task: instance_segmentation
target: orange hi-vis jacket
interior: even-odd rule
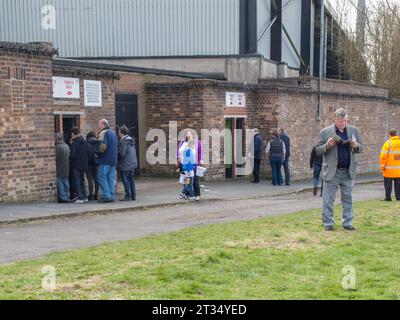
[[[400,136],[395,136],[391,138],[383,145],[380,157],[380,168],[382,172],[384,177],[389,178],[400,178]]]

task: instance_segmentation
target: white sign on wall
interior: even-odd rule
[[[85,106],[88,107],[101,107],[102,105],[102,85],[101,81],[88,80],[84,80],[84,86]]]
[[[56,98],[67,98],[78,99],[80,98],[79,83],[79,79],[77,78],[55,77],[53,77],[53,97]]]
[[[246,100],[245,93],[226,92],[226,107],[246,107]]]

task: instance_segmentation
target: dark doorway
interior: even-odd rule
[[[140,171],[139,150],[139,138],[138,115],[138,96],[134,94],[115,94],[115,102],[116,128],[118,133],[118,128],[124,125],[128,127],[129,131],[129,135],[135,140],[136,144],[136,149],[138,160],[139,165],[136,171],[136,175],[138,175]]]
[[[64,139],[67,144],[69,144],[71,137],[71,129],[74,127],[79,127],[76,117],[63,117],[62,121],[63,123]]]
[[[80,116],[78,115],[64,115],[60,114],[58,115],[54,115],[54,119],[55,133],[59,132],[63,134],[64,140],[68,145],[70,143],[71,133],[71,129],[74,127],[80,127]]]

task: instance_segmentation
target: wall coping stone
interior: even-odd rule
[[[280,80],[278,79],[264,80],[257,84],[238,83],[232,82],[208,80],[193,80],[188,82],[172,83],[164,83],[150,82],[145,84],[145,90],[149,92],[161,90],[173,90],[203,88],[216,88],[230,90],[255,91],[264,90],[268,90],[275,93],[295,93],[309,95],[317,95],[318,91],[313,88],[312,83],[316,78],[304,77],[298,78],[288,78]],[[382,100],[387,101],[394,100],[386,95],[367,95],[356,93],[349,93],[337,91],[323,91],[321,92],[323,96],[330,96],[354,98],[361,98],[375,100]],[[352,82],[342,81],[338,81],[345,84],[353,84]],[[295,80],[297,82],[297,86],[292,85]],[[370,87],[382,88],[373,85]]]
[[[53,75],[58,76],[65,76],[80,77],[84,78],[88,77],[109,79],[118,80],[120,79],[120,75],[117,73],[112,71],[78,67],[69,66],[65,65],[53,64]]]
[[[54,48],[52,43],[48,42],[36,42],[22,43],[16,42],[0,41],[0,51],[6,51],[20,53],[35,55],[40,55],[49,56],[58,55],[58,49]]]

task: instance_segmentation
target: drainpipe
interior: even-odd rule
[[[319,1],[321,2],[321,6],[320,17],[320,48],[319,67],[319,71],[318,92],[318,102],[317,121],[321,121],[322,117],[321,116],[322,112],[321,103],[321,92],[323,73],[323,69],[324,63],[323,59],[324,55],[324,42],[325,38],[324,31],[324,0]]]

